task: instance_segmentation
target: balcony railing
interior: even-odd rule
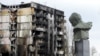
[[[63,47],[63,44],[59,44],[58,42],[57,47]]]
[[[64,54],[64,50],[58,50],[57,54],[63,55]]]
[[[64,34],[61,30],[60,32],[59,30],[58,35],[64,35]]]
[[[46,28],[38,27],[36,29],[37,31],[41,31],[45,32],[46,30]]]

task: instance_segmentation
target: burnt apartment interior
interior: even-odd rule
[[[30,3],[24,3],[17,5],[6,5],[0,4],[0,39],[7,38],[8,38],[7,41],[11,40],[10,41],[10,43],[6,44],[7,43],[2,44],[1,42],[0,45],[1,47],[0,48],[4,45],[5,46],[7,45],[7,47],[5,47],[7,50],[6,49],[3,53],[3,51],[4,50],[0,49],[0,55],[2,55],[2,56],[7,53],[8,53],[10,54],[5,56],[66,56],[65,51],[66,53],[66,38],[65,40],[66,36],[65,27],[64,25],[66,22],[64,18],[64,12],[60,10],[56,9],[43,5],[36,3],[32,2]],[[6,48],[8,47],[8,49]]]

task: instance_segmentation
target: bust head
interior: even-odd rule
[[[80,15],[76,13],[72,13],[72,14],[69,19],[70,23],[71,21],[72,26],[76,26],[78,23],[82,22],[81,17]]]

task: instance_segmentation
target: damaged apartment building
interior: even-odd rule
[[[43,5],[36,3],[33,2],[29,3],[24,3],[17,5],[8,5],[0,4],[0,55],[2,56],[6,56],[4,55],[9,56],[66,56],[67,43],[66,30],[65,24],[66,22],[64,18],[64,12],[60,10]]]

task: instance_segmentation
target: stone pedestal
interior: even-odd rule
[[[85,29],[74,29],[74,41],[77,41],[89,39],[89,32],[88,34],[89,30]]]
[[[89,48],[90,44],[89,46],[89,39],[88,41],[89,37],[89,30],[90,30],[92,26],[92,22],[88,22],[86,23],[82,21],[80,14],[74,13],[73,13],[69,19],[71,23],[74,28],[73,32],[74,30],[74,35],[75,49],[75,56],[90,56],[90,52]]]
[[[89,46],[89,40],[82,40],[78,41],[75,41],[75,55],[78,56],[90,56],[90,52],[89,49],[90,51]]]

